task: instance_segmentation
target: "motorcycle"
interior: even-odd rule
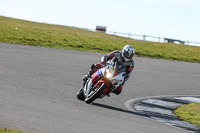
[[[102,98],[105,96],[110,96],[109,93],[111,93],[113,91],[120,85],[124,82],[124,76],[123,76],[126,72],[126,68],[123,63],[119,62],[115,56],[113,59],[107,62],[105,66],[99,69],[89,78],[88,79],[84,85],[83,83],[83,87],[80,88],[77,93],[77,98],[80,100],[84,101],[89,104],[91,103],[98,98]]]

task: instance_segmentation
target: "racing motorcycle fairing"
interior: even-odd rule
[[[118,62],[115,58],[109,62],[107,62],[106,66],[97,70],[92,76],[93,77],[89,78],[83,87],[82,92],[80,91],[78,91],[77,96],[80,100],[83,100],[85,97],[85,101],[86,103],[90,103],[92,102],[97,98],[101,98],[108,94],[109,97],[109,93],[115,90],[120,85],[124,82],[124,75],[126,72],[126,67],[122,64],[124,63]]]

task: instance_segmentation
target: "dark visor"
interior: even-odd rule
[[[124,53],[124,57],[128,59],[131,59],[133,57],[133,53],[129,54],[128,51],[125,51]]]

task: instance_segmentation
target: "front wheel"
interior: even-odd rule
[[[103,92],[108,86],[104,83],[103,83],[97,88],[93,90],[95,91],[91,91],[89,95],[86,97],[85,102],[89,104],[91,103],[100,96],[101,96]]]
[[[81,87],[77,93],[77,97],[78,99],[83,101],[84,99],[85,101],[85,96],[83,91],[83,87],[82,89]]]

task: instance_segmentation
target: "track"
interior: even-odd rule
[[[137,113],[129,111],[124,105],[127,100],[139,97],[166,95],[195,95],[199,94],[200,64],[161,60],[135,57],[136,67],[129,80],[125,85],[122,94],[118,96],[113,95],[109,98],[104,98],[100,100],[96,100],[94,104],[89,105],[76,99],[76,93],[81,85],[81,77],[88,72],[89,68],[92,63],[99,62],[100,58],[103,54],[97,53],[77,51],[54,49],[30,46],[19,45],[0,43],[0,128],[11,128],[25,131],[27,133],[62,133],[67,132],[71,133],[90,132],[100,133],[104,132],[115,133],[153,133],[157,132],[167,133],[171,132],[176,133],[184,133],[191,132],[181,128],[170,126],[149,118],[144,117]]]

